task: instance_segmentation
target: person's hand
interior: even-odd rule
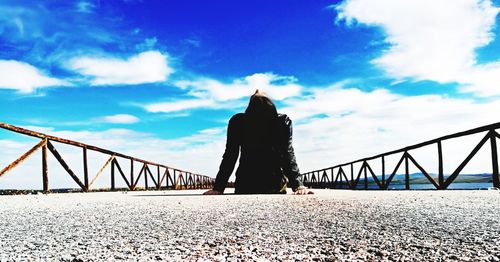
[[[295,191],[293,194],[298,195],[314,194],[314,192],[312,191],[307,190],[307,188],[303,186],[299,186]]]
[[[203,195],[220,195],[223,194],[219,191],[215,190],[209,190],[205,192],[204,191]]]

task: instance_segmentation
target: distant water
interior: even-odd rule
[[[493,183],[489,182],[490,183],[483,182],[485,183],[464,183],[456,182],[458,183],[453,183],[446,189],[487,189],[493,187]],[[424,184],[410,184],[410,190],[414,189],[419,190],[436,189],[433,184],[426,183]],[[405,190],[405,184],[390,184],[389,190]],[[369,184],[367,189],[379,189],[376,184]],[[364,189],[364,183],[361,181],[356,188],[359,189]],[[344,184],[342,188],[348,189],[349,187]]]
[[[451,183],[448,188],[449,189],[486,189],[492,187],[493,187],[493,183]],[[435,189],[435,187],[431,184],[410,184],[410,189]],[[405,189],[405,185],[403,184],[391,184],[388,189]]]

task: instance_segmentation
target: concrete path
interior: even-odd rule
[[[347,260],[470,260],[500,261],[500,191],[376,191],[315,190],[316,194],[306,196],[284,195],[245,195],[201,196],[202,191],[186,191],[87,193],[77,193],[42,195],[0,196],[0,261],[21,260],[56,260],[79,261],[98,260],[237,261],[260,260],[264,261]]]

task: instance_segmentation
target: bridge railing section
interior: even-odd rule
[[[410,189],[410,165],[416,167],[426,179],[436,189],[447,189],[456,179],[466,166],[482,147],[489,146],[491,154],[491,182],[493,187],[500,188],[497,142],[496,139],[500,139],[500,136],[496,129],[500,129],[500,123],[493,124],[445,136],[396,150],[365,158],[346,163],[308,172],[302,174],[302,180],[306,186],[317,188],[330,188],[367,189],[388,189],[400,168],[404,166],[404,189]],[[446,178],[444,172],[443,149],[443,141],[482,133],[486,133],[479,142],[458,166]],[[437,180],[413,157],[413,151],[419,148],[433,146],[437,147],[437,154],[434,158],[438,165]],[[386,173],[386,158],[390,156],[402,154],[394,169],[389,169],[390,173]],[[381,169],[381,176],[378,178],[369,161],[375,161],[380,161]],[[362,176],[363,185],[359,185]]]
[[[8,172],[20,164],[39,150],[42,149],[42,170],[43,192],[49,192],[49,181],[48,156],[49,151],[83,192],[91,191],[94,183],[101,174],[110,166],[110,185],[109,190],[117,190],[116,186],[116,181],[117,177],[122,178],[128,190],[135,190],[139,188],[138,184],[142,176],[144,183],[144,189],[208,189],[213,187],[214,182],[214,178],[197,174],[149,161],[130,156],[95,146],[90,145],[33,131],[4,123],[0,123],[0,127],[10,131],[40,139],[40,141],[25,153],[4,168],[0,170],[0,178]],[[80,179],[58,151],[52,142],[60,143],[76,147],[81,148],[83,152],[83,181]],[[89,173],[88,164],[88,151],[95,151],[109,156],[106,161],[95,175],[91,177]],[[125,174],[118,160],[130,161],[130,172]],[[134,171],[134,165],[138,163],[141,167],[137,175]]]

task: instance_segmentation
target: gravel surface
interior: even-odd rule
[[[316,194],[306,196],[284,195],[247,195],[199,196],[203,191],[189,191],[81,193],[4,196],[0,196],[0,261],[21,260],[51,260],[74,261],[103,260],[231,261],[252,260],[264,261],[345,260],[385,260],[414,261],[429,260],[500,261],[500,191],[379,191],[315,190]]]

